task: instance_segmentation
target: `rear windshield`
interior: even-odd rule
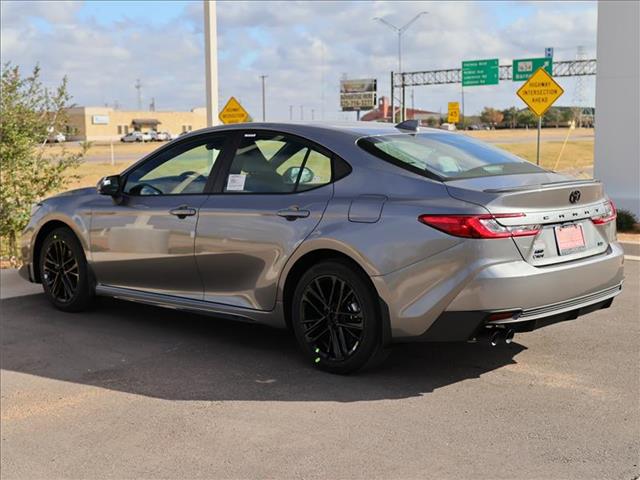
[[[389,161],[407,170],[433,178],[444,180],[515,174],[544,172],[546,171],[521,158],[487,144],[459,134],[437,133],[423,133],[421,134],[395,134],[367,137],[359,140],[358,145],[381,159]]]

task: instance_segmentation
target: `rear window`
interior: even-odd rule
[[[359,146],[378,157],[413,172],[432,178],[444,180],[515,174],[546,172],[543,169],[519,157],[463,135],[440,133],[424,133],[420,134],[398,134],[375,136],[363,138],[358,141]]]

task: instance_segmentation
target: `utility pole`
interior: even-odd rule
[[[218,72],[217,49],[217,27],[216,4],[216,0],[204,0],[204,14],[205,65],[207,126],[211,127],[218,123]]]
[[[293,105],[289,105],[289,120],[292,121],[293,119],[293,107],[294,107]]]
[[[300,120],[302,121],[304,119],[303,112],[303,105],[300,105]]]
[[[406,116],[405,93],[404,78],[402,68],[402,37],[405,31],[423,15],[428,13],[427,11],[423,11],[415,15],[411,20],[401,27],[398,27],[381,17],[375,17],[374,20],[378,21],[390,28],[397,33],[398,39],[398,72],[401,76],[402,80],[401,91],[402,89],[401,98],[401,107],[400,111],[401,115],[401,121],[404,121]],[[392,121],[395,122],[395,120],[392,111]],[[392,100],[393,98],[393,89],[392,91]]]
[[[265,122],[266,120],[265,98],[265,80],[267,77],[267,75],[260,75],[262,86],[262,121]]]
[[[314,121],[315,119],[315,109],[311,109],[311,120]]]
[[[142,98],[141,91],[142,85],[140,79],[138,78],[135,83],[134,87],[137,91],[137,107],[140,112],[142,109]]]

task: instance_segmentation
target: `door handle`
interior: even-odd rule
[[[307,218],[310,214],[310,210],[302,210],[297,207],[291,207],[287,209],[279,210],[277,213],[278,216],[285,218],[290,221],[295,220],[299,218]]]
[[[180,219],[183,219],[188,216],[192,216],[196,215],[197,211],[195,208],[192,208],[186,205],[182,205],[171,210],[168,212],[172,215],[176,216]]]

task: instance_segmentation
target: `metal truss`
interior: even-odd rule
[[[462,73],[460,68],[455,69],[437,70],[397,73],[393,73],[393,86],[397,88],[428,85],[451,84],[461,83],[462,77]],[[553,61],[553,76],[557,77],[596,75],[596,59],[581,60]],[[512,65],[499,65],[499,80],[512,80]]]

